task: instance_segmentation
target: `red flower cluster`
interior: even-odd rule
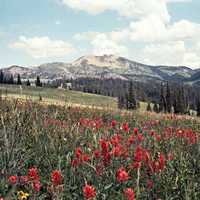
[[[51,180],[53,184],[53,185],[58,186],[58,185],[62,184],[62,182],[63,178],[60,171],[58,170],[54,170],[51,174]]]
[[[129,175],[127,171],[122,167],[117,170],[116,178],[117,176],[117,181],[120,182],[124,182],[128,180],[129,179]]]
[[[88,154],[84,153],[83,152],[81,148],[82,147],[77,147],[75,151],[75,154],[76,158],[72,160],[71,164],[73,168],[75,168],[80,164],[84,162],[86,162],[90,161],[91,158],[90,157]]]
[[[10,176],[9,178],[9,182],[12,184],[16,184],[17,182],[17,176]]]
[[[90,199],[90,200],[95,198],[96,196],[96,191],[95,187],[86,183],[84,187],[83,188],[83,194],[85,199]]]
[[[38,169],[34,167],[28,170],[28,175],[26,176],[22,176],[16,177],[18,176],[10,176],[9,178],[9,182],[12,184],[16,184],[17,182],[17,180],[19,180],[19,184],[21,185],[25,185],[27,184],[32,187],[35,192],[39,192],[41,188],[40,178],[38,174]]]
[[[86,118],[81,118],[80,121],[80,125],[86,128],[94,129],[98,130],[99,129],[103,126],[103,123],[102,119],[97,119],[93,120]]]
[[[128,200],[135,200],[135,194],[133,189],[131,188],[126,188],[124,191],[124,195],[127,199]]]

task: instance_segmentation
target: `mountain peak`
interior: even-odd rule
[[[87,55],[89,56],[85,56],[81,57],[72,63],[72,65],[78,66],[85,65],[92,65],[100,67],[118,68],[127,68],[126,63],[123,59],[119,59],[122,58],[114,55],[101,55],[103,56]]]

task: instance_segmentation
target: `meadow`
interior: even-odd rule
[[[186,116],[181,116],[151,113],[129,112],[103,109],[65,106],[43,105],[29,100],[25,101],[2,99],[0,105],[0,195],[0,200],[24,200],[28,199],[39,200],[45,199],[60,200],[78,200],[82,199],[101,200],[132,200],[136,199],[147,200],[183,200],[200,200],[200,146],[199,139],[200,126],[199,119]]]
[[[41,96],[43,103],[49,104],[60,105],[80,106],[95,107],[100,107],[98,108],[105,107],[115,109],[117,108],[117,99],[115,98],[105,96],[86,93],[70,90],[66,90],[54,88],[36,87],[15,85],[1,84],[0,87],[0,93],[5,97],[19,99],[19,98],[23,100],[30,99],[33,101],[38,101],[40,97]]]

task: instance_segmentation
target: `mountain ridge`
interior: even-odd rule
[[[96,56],[90,55],[88,56],[83,56],[70,63],[60,62],[45,63],[38,66],[32,67],[27,67],[14,65],[6,68],[2,68],[3,71],[9,74],[13,74],[15,78],[18,74],[25,79],[30,78],[34,78],[37,76],[41,76],[42,79],[52,80],[61,79],[93,78],[97,78],[106,79],[111,78],[115,79],[132,80],[143,82],[146,82],[150,80],[159,81],[168,81],[185,82],[193,85],[193,78],[195,83],[200,81],[200,69],[192,69],[188,67],[184,66],[172,66],[158,65],[156,66],[139,63],[123,57],[119,57],[114,55],[110,55]]]

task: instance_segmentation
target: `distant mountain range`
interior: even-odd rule
[[[123,57],[119,57],[112,55],[106,55],[102,56],[84,56],[71,63],[56,62],[43,64],[39,66],[34,67],[11,66],[3,69],[6,74],[13,74],[15,78],[19,73],[23,79],[34,79],[39,75],[41,79],[50,81],[58,79],[74,79],[82,77],[83,78],[94,78],[107,79],[111,78],[115,79],[132,80],[143,82],[154,81],[169,81],[182,82],[193,85],[200,85],[200,69],[194,70],[188,67],[182,66],[174,67],[176,66],[155,66],[147,65],[132,61]]]

